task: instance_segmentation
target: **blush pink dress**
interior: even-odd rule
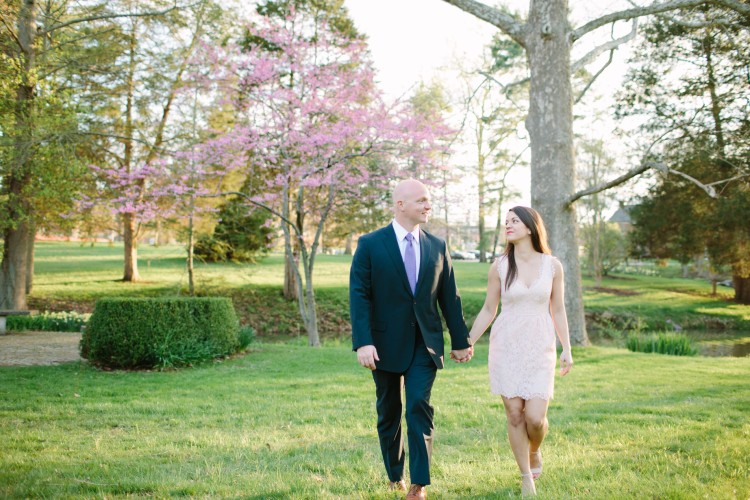
[[[543,253],[538,276],[534,282],[528,287],[517,277],[506,291],[505,284],[508,263],[506,257],[502,257],[498,267],[501,285],[501,311],[491,328],[488,359],[490,386],[491,392],[510,398],[519,397],[525,400],[536,398],[547,400],[553,398],[554,382],[554,372],[556,364],[556,347],[555,330],[550,311],[550,300],[555,268],[553,264],[555,257]]]

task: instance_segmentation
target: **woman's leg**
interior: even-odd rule
[[[525,402],[525,408],[524,412],[525,426],[529,441],[529,446],[530,468],[540,470],[542,465],[541,460],[541,456],[538,452],[541,445],[548,431],[548,421],[547,417],[548,401],[541,399],[532,399]]]
[[[520,398],[509,398],[503,397],[508,426],[508,434],[511,447],[516,461],[519,467],[521,474],[530,474],[529,451],[529,437],[527,433],[527,427],[524,412],[525,401]]]
[[[529,451],[529,437],[527,433],[525,417],[524,413],[525,401],[520,398],[509,398],[503,397],[508,425],[508,435],[512,451],[521,473],[522,482],[521,486],[522,496],[531,496],[536,494],[536,491],[533,476],[530,470]]]

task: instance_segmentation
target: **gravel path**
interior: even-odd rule
[[[80,333],[60,332],[11,332],[0,337],[0,366],[17,366],[52,365],[80,360],[79,349]]]

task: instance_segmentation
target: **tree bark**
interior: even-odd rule
[[[3,190],[7,197],[8,226],[4,232],[2,263],[0,265],[0,308],[6,309],[27,310],[27,288],[29,256],[30,234],[30,224],[33,219],[33,208],[28,201],[26,194],[32,179],[32,164],[34,152],[33,135],[34,128],[33,111],[36,84],[34,71],[36,54],[35,41],[37,30],[37,3],[33,0],[23,0],[18,14],[16,39],[22,65],[21,72],[21,80],[16,87],[15,108],[15,134],[10,169],[3,179]]]
[[[4,247],[2,265],[0,269],[0,309],[27,310],[26,280],[27,274],[27,250],[29,234],[27,222],[19,222],[17,228],[6,230],[4,236]]]
[[[486,243],[487,237],[486,233],[485,220],[486,215],[485,210],[485,195],[486,189],[484,156],[480,154],[477,173],[478,179],[478,224],[479,242],[478,246],[479,254],[479,262],[486,263]]]
[[[741,304],[750,305],[750,276],[744,278],[739,276],[736,273],[733,277],[733,284],[735,291],[735,301]]]
[[[35,246],[36,224],[32,219],[29,224],[29,239],[27,247],[26,291],[27,296],[31,293],[33,289],[34,266],[35,256]]]
[[[123,161],[126,172],[131,173],[134,154],[133,147],[133,136],[134,132],[133,113],[135,85],[135,68],[136,62],[135,58],[136,44],[136,28],[134,25],[129,37],[129,59],[125,117],[124,150]],[[123,282],[136,282],[140,279],[138,270],[137,255],[137,221],[134,213],[124,213],[123,218],[124,264]]]
[[[136,221],[134,215],[130,213],[125,213],[122,217],[123,223],[124,257],[124,270],[123,281],[130,282],[136,282],[140,280],[137,257],[137,236]]]
[[[192,212],[189,217],[188,234],[188,251],[187,262],[188,280],[189,294],[192,298],[195,296],[194,275],[194,220]]]
[[[576,345],[585,345],[589,343],[586,330],[582,296],[576,216],[573,207],[568,205],[566,200],[575,190],[575,166],[570,62],[571,42],[567,18],[568,0],[531,0],[525,42],[530,71],[530,109],[525,123],[531,139],[531,204],[541,213],[548,231],[553,252],[561,261],[565,270],[565,299],[571,342]]]

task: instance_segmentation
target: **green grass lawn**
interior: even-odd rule
[[[279,297],[283,259],[274,254],[257,265],[196,265],[200,294],[231,296],[242,319],[258,328],[261,340],[245,355],[191,369],[162,372],[100,371],[80,363],[46,367],[0,367],[0,497],[107,498],[117,497],[348,498],[395,498],[386,491],[375,428],[374,385],[369,374],[357,365],[348,341],[347,284],[349,256],[321,256],[315,271],[324,348],[307,348],[294,305]],[[686,358],[636,353],[609,347],[575,349],[576,366],[570,376],[559,380],[550,411],[551,432],[544,446],[545,473],[537,485],[543,498],[750,498],[750,455],[746,444],[750,441],[750,358]],[[433,393],[437,429],[431,498],[497,498],[518,496],[520,479],[505,434],[505,421],[501,400],[489,394],[487,379],[487,336],[482,338],[473,361],[466,365],[451,364],[439,374]],[[176,247],[140,248],[142,284],[121,283],[122,247],[83,247],[68,243],[39,243],[32,308],[89,311],[98,297],[117,295],[175,295],[186,290],[183,249]],[[599,288],[584,280],[586,308],[593,316],[636,317],[658,329],[666,318],[706,326],[721,319],[729,329],[750,324],[750,308],[731,303],[726,296],[711,297],[709,284],[691,280],[624,275],[605,280]],[[469,320],[479,310],[484,297],[488,265],[456,261],[456,272]]]
[[[49,367],[0,367],[0,498],[226,497],[239,498],[395,498],[387,493],[375,428],[374,385],[368,372],[358,366],[348,344],[332,342],[320,349],[307,348],[302,342],[256,344],[248,354],[201,367],[171,372],[104,372],[78,363]],[[541,498],[749,498],[750,491],[748,443],[750,439],[750,358],[684,358],[632,353],[617,349],[593,347],[575,350],[576,365],[572,374],[556,381],[556,396],[550,407],[551,431],[543,447],[545,468],[538,486]],[[518,473],[506,437],[502,402],[488,391],[485,341],[471,364],[451,364],[439,374],[432,394],[436,413],[436,437],[431,498],[501,498],[519,495]]]
[[[37,243],[35,285],[29,300],[31,308],[42,310],[90,312],[97,298],[107,296],[170,296],[186,293],[185,250],[177,246],[154,247],[143,244],[139,250],[139,266],[143,282],[136,284],[122,282],[122,246],[83,246],[73,243]],[[647,330],[661,330],[672,327],[665,320],[670,319],[684,328],[711,331],[750,331],[750,307],[732,303],[730,289],[720,288],[717,297],[712,297],[709,282],[676,278],[672,269],[667,269],[669,278],[639,274],[622,274],[604,279],[600,287],[595,287],[593,281],[584,278],[584,300],[592,332],[614,328],[621,331],[637,323]],[[270,255],[256,264],[212,264],[196,263],[196,284],[199,295],[230,295],[243,322],[251,324],[261,337],[271,338],[303,335],[296,305],[281,298],[280,291],[283,280],[283,259],[281,255]],[[351,258],[347,256],[320,255],[316,262],[314,278],[323,338],[344,338],[349,334],[348,313],[348,276]],[[469,323],[481,307],[485,295],[489,265],[475,262],[455,261],[456,275],[464,304],[465,314]]]

